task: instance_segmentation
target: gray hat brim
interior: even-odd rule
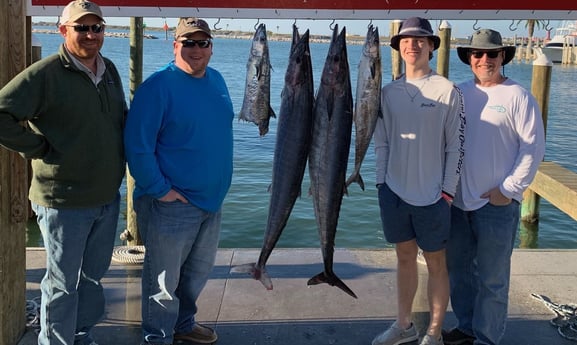
[[[398,51],[399,50],[399,46],[400,40],[404,37],[426,37],[432,40],[434,46],[434,50],[438,49],[440,45],[440,37],[439,37],[435,35],[425,35],[427,36],[420,35],[412,35],[405,34],[401,35],[396,35],[391,38],[390,42],[390,46],[394,49]]]
[[[469,54],[471,50],[505,50],[505,56],[503,60],[502,65],[503,66],[507,64],[514,58],[516,50],[516,46],[505,46],[485,47],[462,46],[457,48],[458,56],[463,63],[470,65]]]

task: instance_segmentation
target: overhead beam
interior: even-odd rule
[[[158,0],[99,0],[98,4],[102,7],[105,17],[179,17],[185,15],[192,15],[205,18],[264,19],[338,19],[342,20],[359,19],[370,19],[381,20],[405,18],[412,16],[419,16],[431,19],[474,20],[510,20],[545,19],[554,20],[577,19],[577,5],[567,0],[531,0],[506,2],[501,0],[466,1],[460,0],[338,0],[279,0],[271,7],[271,0],[164,0],[160,6]],[[27,0],[27,16],[59,16],[65,4],[60,0]]]

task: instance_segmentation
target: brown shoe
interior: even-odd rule
[[[174,334],[175,343],[185,342],[186,343],[188,342],[206,344],[211,344],[217,341],[217,336],[216,332],[212,329],[206,326],[195,323],[191,332],[182,334]]]

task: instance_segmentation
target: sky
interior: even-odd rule
[[[469,36],[477,28],[489,28],[499,31],[503,37],[526,37],[528,33],[524,21],[517,26],[517,21],[501,20],[480,20],[476,22],[472,20],[449,20],[448,22],[451,28],[453,37],[462,38]],[[253,31],[257,23],[265,23],[267,30],[276,33],[291,34],[294,20],[276,19],[265,19],[261,20],[253,19],[210,19],[206,19],[210,26],[226,30]],[[332,21],[328,20],[296,20],[296,24],[300,31],[310,29],[310,34],[323,35],[328,35],[332,32],[330,28]],[[371,22],[370,20],[338,20],[334,22],[339,25],[339,31],[345,25],[347,34],[366,35],[367,27]],[[145,18],[143,20],[148,27],[163,27],[165,20],[169,27],[174,27],[178,23],[176,18]],[[380,36],[388,36],[391,20],[375,20],[371,23],[379,28]],[[106,23],[110,25],[122,25],[127,26],[131,23],[128,17],[106,17]],[[48,22],[56,22],[58,17],[33,17],[33,22],[43,21]],[[547,33],[544,29],[536,30],[534,36],[543,39]],[[560,26],[560,21],[551,21],[550,28]],[[434,20],[430,23],[437,28],[442,21]]]

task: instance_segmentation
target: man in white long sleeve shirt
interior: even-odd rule
[[[544,131],[541,114],[537,102],[531,94],[515,82],[501,74],[501,68],[515,56],[515,46],[502,46],[501,34],[493,30],[481,29],[472,34],[470,45],[458,48],[458,56],[466,64],[470,65],[475,79],[458,85],[463,93],[467,120],[464,164],[461,178],[451,212],[451,234],[447,248],[447,262],[450,276],[451,304],[458,321],[457,327],[443,334],[445,344],[452,345],[460,344],[493,345],[499,344],[504,333],[507,315],[511,257],[519,222],[520,203],[524,191],[532,181],[543,158],[545,149]]]
[[[426,19],[415,17],[403,21],[398,35],[391,37],[391,47],[399,51],[405,64],[405,75],[383,87],[381,97],[382,119],[378,119],[374,135],[376,158],[376,174],[382,223],[386,240],[395,245],[398,262],[397,267],[397,278],[398,308],[396,320],[392,326],[374,339],[371,345],[394,345],[407,343],[418,339],[419,335],[411,319],[412,305],[418,285],[417,255],[419,246],[423,251],[429,273],[428,292],[431,317],[426,333],[420,341],[420,345],[442,345],[441,330],[449,298],[449,283],[445,257],[445,248],[450,232],[450,205],[456,190],[462,161],[465,124],[461,94],[452,82],[434,72],[429,65],[433,51],[439,47],[440,38],[434,35],[430,24]]]

